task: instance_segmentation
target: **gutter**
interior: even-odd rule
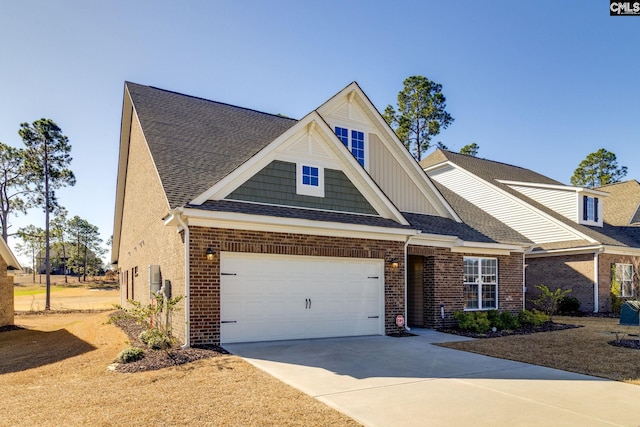
[[[172,214],[185,232],[184,238],[185,244],[185,287],[185,343],[181,348],[190,348],[190,265],[189,261],[190,253],[189,249],[190,245],[190,237],[188,225],[185,222],[181,211],[176,210]]]

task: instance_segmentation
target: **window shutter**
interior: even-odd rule
[[[594,197],[594,221],[597,222],[598,220],[598,201],[599,201],[597,197]]]
[[[588,219],[588,198],[587,196],[583,196],[583,220],[587,221]]]

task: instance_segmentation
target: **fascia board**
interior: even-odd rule
[[[10,267],[16,270],[23,270],[19,262],[7,244],[4,239],[0,238],[0,255],[4,260],[8,267]]]
[[[603,253],[615,255],[632,256],[636,256],[636,257],[640,256],[640,248],[634,248],[630,247],[626,248],[605,245],[603,248]]]
[[[605,197],[609,196],[609,193],[602,191],[581,187],[576,187],[560,185],[543,184],[537,183],[515,181],[503,180],[495,180],[501,183],[510,186],[514,185],[517,186],[521,186],[538,188],[571,192],[582,193],[586,193],[600,196]]]
[[[529,246],[494,243],[474,242],[461,240],[456,236],[427,234],[420,234],[410,238],[409,245],[441,247],[450,248],[452,252],[461,253],[473,253],[499,255],[509,255],[514,252],[522,253]]]
[[[410,178],[428,201],[435,207],[440,215],[454,220],[461,223],[462,221],[426,175],[419,165],[406,149],[395,133],[381,115],[367,96],[357,83],[353,82],[318,108],[317,111],[322,116],[337,107],[351,92],[355,92],[357,101],[380,132],[385,135],[381,140],[394,157],[397,162],[403,166]],[[431,192],[431,194],[424,188],[425,184]],[[392,140],[394,144],[387,144],[388,140]]]
[[[591,246],[576,248],[553,249],[547,250],[535,250],[525,253],[526,258],[534,258],[554,256],[576,255],[585,254],[592,254],[602,252],[603,249],[603,245],[595,245]]]
[[[462,172],[468,176],[478,181],[483,183],[500,194],[500,195],[509,199],[523,207],[537,214],[547,221],[571,233],[579,238],[595,243],[597,243],[596,240],[580,232],[574,228],[560,221],[546,213],[536,208],[520,198],[500,188],[494,184],[485,180],[453,162],[445,162],[450,166]],[[432,167],[430,167],[429,171],[436,169]],[[435,166],[440,166],[440,164]]]
[[[403,241],[409,236],[415,235],[417,231],[413,229],[390,228],[330,222],[324,222],[301,219],[287,218],[283,225],[283,218],[226,212],[217,212],[205,211],[192,208],[185,208],[183,214],[189,226],[195,226],[236,229],[242,230],[279,232],[340,237],[363,238],[372,238],[384,240]],[[170,221],[164,224],[171,225]]]
[[[116,199],[114,217],[112,248],[111,263],[117,262],[119,258],[119,251],[125,188],[128,160],[133,111],[132,102],[128,88],[125,83],[124,90],[121,123],[117,179],[116,188]]]

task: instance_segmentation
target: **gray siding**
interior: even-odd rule
[[[325,169],[325,197],[315,197],[296,194],[296,164],[282,161],[273,161],[241,186],[227,196],[227,199],[316,209],[377,215],[377,213],[360,192],[351,182],[341,170]]]

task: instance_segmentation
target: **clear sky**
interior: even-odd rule
[[[640,16],[610,17],[608,0],[574,0],[502,1],[498,0],[420,1],[335,0],[171,1],[0,0],[0,141],[20,147],[19,124],[44,117],[54,119],[71,141],[77,185],[57,192],[60,202],[71,212],[98,226],[105,241],[112,233],[123,84],[125,80],[300,119],[351,82],[356,80],[380,111],[395,101],[405,77],[419,74],[441,83],[454,123],[436,138],[455,151],[474,141],[480,145],[479,156],[532,169],[567,184],[575,168],[586,155],[603,147],[617,154],[619,164],[628,166],[628,179],[640,179],[639,151],[640,97]],[[35,210],[12,220],[13,230],[28,223],[44,227],[43,215]]]

